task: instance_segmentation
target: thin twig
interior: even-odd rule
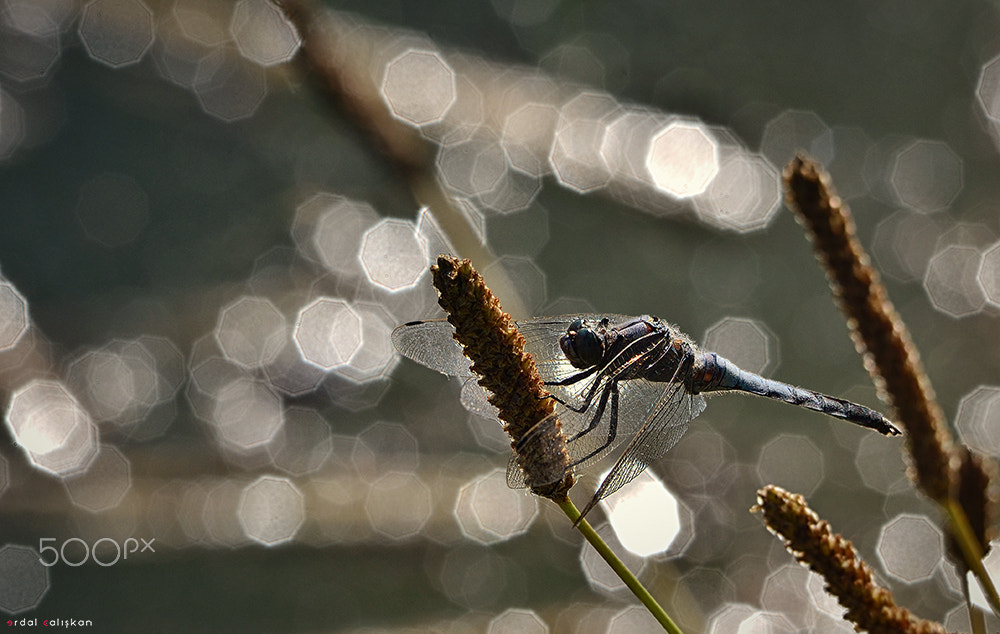
[[[680,634],[681,630],[621,560],[614,553],[607,544],[580,513],[569,498],[565,497],[561,500],[555,500],[562,510],[574,523],[587,540],[633,593],[647,608],[650,612],[665,629],[672,634]]]

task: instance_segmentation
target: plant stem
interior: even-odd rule
[[[615,554],[601,537],[585,519],[581,519],[579,511],[568,496],[558,500],[554,500],[588,541],[632,592],[642,603],[663,627],[668,632],[672,634],[682,634],[680,629],[641,583]]]
[[[955,540],[963,552],[965,562],[979,581],[982,590],[995,614],[1000,616],[1000,597],[993,581],[982,562],[982,555],[976,538],[963,509],[956,500],[950,498],[943,503],[952,524],[952,533]]]

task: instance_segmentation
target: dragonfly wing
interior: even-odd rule
[[[531,354],[539,373],[543,380],[549,383],[560,381],[580,372],[567,359],[560,346],[560,338],[564,335],[572,322],[580,318],[595,323],[607,318],[612,325],[635,319],[628,316],[613,314],[600,315],[590,314],[570,314],[566,315],[534,318],[516,322],[517,326],[525,339],[525,350]],[[552,394],[564,402],[580,405],[592,382],[588,380],[564,386],[550,385],[545,386]]]
[[[675,445],[685,433],[691,420],[703,411],[705,407],[704,399],[687,391],[681,381],[674,381],[652,408],[646,422],[632,438],[628,445],[581,514],[586,515],[598,502],[632,480]]]
[[[393,345],[400,354],[422,365],[447,375],[468,377],[472,375],[470,368],[472,362],[464,355],[462,346],[454,338],[454,327],[445,319],[412,322],[402,325],[393,330],[391,337]]]
[[[526,488],[525,474],[518,461],[516,452],[512,454],[508,462],[506,477],[508,487],[512,489],[517,489]]]
[[[463,407],[469,412],[486,419],[493,420],[500,423],[498,416],[499,410],[488,402],[488,392],[480,386],[475,378],[469,378],[463,385],[460,398]]]

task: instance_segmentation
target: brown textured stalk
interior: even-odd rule
[[[797,156],[786,168],[783,175],[789,205],[808,229],[818,256],[824,266],[841,309],[847,317],[855,343],[863,355],[866,367],[895,408],[898,422],[905,428],[909,451],[912,458],[911,477],[928,496],[942,503],[949,498],[951,491],[949,465],[952,454],[952,441],[915,348],[905,327],[889,300],[885,289],[855,235],[855,225],[847,207],[834,192],[828,175],[813,161]]]
[[[472,370],[481,377],[478,383],[491,392],[489,400],[499,411],[499,415],[518,455],[518,461],[525,473],[525,481],[536,494],[558,500],[564,498],[574,481],[569,469],[570,459],[557,417],[552,416],[554,406],[535,367],[532,356],[524,351],[524,338],[469,261],[441,255],[432,269],[433,282],[440,295],[439,303],[448,313],[448,319],[455,329],[455,338],[464,346],[465,354],[473,361]],[[531,443],[519,443],[530,431],[532,435]],[[558,480],[553,483],[551,474],[558,474]]]
[[[859,628],[875,634],[904,633],[943,634],[947,631],[939,624],[918,618],[894,602],[891,592],[875,583],[872,570],[861,558],[849,540],[831,531],[830,525],[810,509],[802,496],[790,493],[779,487],[770,485],[758,491],[757,504],[752,510],[763,514],[765,524],[771,532],[782,538],[786,547],[799,561],[824,578],[826,590],[847,610],[844,617]]]
[[[797,156],[786,168],[783,175],[789,205],[809,231],[818,256],[826,271],[841,309],[847,317],[852,336],[869,372],[895,408],[898,422],[905,428],[911,463],[909,474],[918,487],[943,507],[951,519],[949,546],[954,559],[961,562],[976,575],[994,611],[1000,616],[1000,595],[981,560],[989,545],[994,497],[991,482],[994,470],[989,460],[975,456],[964,447],[956,449],[947,430],[942,413],[908,332],[889,300],[885,289],[856,237],[855,225],[848,209],[834,191],[829,177],[817,163]]]

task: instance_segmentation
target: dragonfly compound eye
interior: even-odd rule
[[[567,358],[574,367],[581,369],[586,369],[599,364],[603,358],[604,350],[604,344],[600,335],[580,320],[576,320],[570,326],[567,333],[560,338],[560,347]]]

